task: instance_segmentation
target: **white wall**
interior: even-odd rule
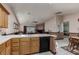
[[[78,20],[79,16],[79,13],[74,13],[76,14],[65,15],[63,18],[63,22],[70,22],[69,23],[69,32],[74,33],[79,33],[79,24]],[[45,22],[45,31],[57,32],[58,30],[57,25],[56,21],[57,23],[56,18],[55,16],[54,18],[49,20]],[[61,24],[62,28],[61,26],[61,32],[63,32],[63,23]]]
[[[15,25],[13,25],[15,21],[16,22],[17,22],[16,19],[16,17],[15,17],[13,12],[12,11],[9,7],[8,5],[4,4],[2,4],[8,11],[10,14],[8,16],[8,28],[6,29],[5,27],[7,35],[9,33],[13,33],[14,31],[13,27],[14,28],[13,26]]]
[[[64,22],[70,21],[69,22],[69,32],[75,33],[79,33],[79,24],[78,20],[79,16],[79,13],[74,13],[76,14],[66,15],[64,18]]]
[[[48,31],[53,32],[58,32],[58,30],[56,22],[56,17],[53,18],[45,22],[45,31],[48,32]]]

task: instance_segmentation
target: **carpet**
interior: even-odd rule
[[[75,50],[71,51],[68,49],[68,46],[62,46],[64,47],[60,47],[67,51],[72,53],[76,55],[79,55],[79,50],[73,49]]]

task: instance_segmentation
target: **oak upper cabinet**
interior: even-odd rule
[[[8,16],[9,14],[5,8],[0,4],[0,27],[3,28],[8,28]]]
[[[0,9],[0,27],[4,26],[3,25],[3,13],[1,7]]]
[[[51,37],[50,38],[50,51],[55,54],[56,52],[56,42],[55,39],[57,38]]]
[[[39,52],[40,42],[39,44],[40,40],[39,42],[39,37],[32,37],[31,40],[31,53],[35,53]]]
[[[3,27],[6,28],[8,28],[8,15],[5,11],[4,14],[4,22],[3,20],[4,24]]]
[[[20,41],[20,54],[23,55],[30,54],[30,49],[31,45],[30,42],[30,38],[21,38]]]

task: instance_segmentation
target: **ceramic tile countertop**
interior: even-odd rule
[[[0,36],[0,44],[1,44],[12,38],[16,38],[29,37],[47,37],[45,36],[57,37],[55,35],[45,34],[28,34],[24,35],[10,35],[4,36]]]

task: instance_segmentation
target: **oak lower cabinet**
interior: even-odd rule
[[[3,49],[0,54],[2,55],[6,55],[5,51],[7,50]]]
[[[56,43],[55,39],[57,38],[50,37],[50,51],[54,54],[56,54]]]
[[[6,53],[5,54],[6,51],[5,46],[6,48],[5,43],[4,43],[0,45],[0,55],[5,55]]]
[[[30,47],[31,47],[30,41],[31,43],[30,38],[21,38],[20,41],[20,54],[23,55],[30,54],[31,53],[30,49],[31,51]]]
[[[24,37],[26,38],[22,37],[24,38],[13,38],[2,44],[0,44],[0,55],[25,55],[32,54],[40,52],[40,45],[41,47],[40,43],[41,45],[40,41],[41,42],[39,37]],[[56,54],[56,43],[55,39],[57,38],[51,37],[50,38],[50,45],[49,43],[50,47],[49,45],[50,51],[54,54]]]
[[[40,46],[39,42],[39,38],[35,37],[31,37],[33,38],[15,38],[11,39],[11,54],[14,55],[25,55],[39,52],[39,46]]]
[[[11,44],[9,43],[11,43],[9,39],[8,41],[0,45],[0,55],[10,55],[11,51]]]
[[[4,44],[6,44],[6,48],[4,49],[6,49],[5,53],[7,54],[5,55],[10,55],[11,53],[11,40],[9,40]]]
[[[39,38],[35,37],[31,37],[33,38],[21,38],[20,41],[20,54],[23,55],[35,53],[39,52],[39,44],[40,46],[39,42]]]
[[[39,52],[40,42],[39,44],[40,40],[39,42],[39,37],[32,37],[31,40],[31,53],[35,53]]]
[[[14,55],[19,55],[21,53],[19,51],[20,47],[20,43],[18,42],[20,42],[19,38],[15,38],[11,39],[11,54]]]

